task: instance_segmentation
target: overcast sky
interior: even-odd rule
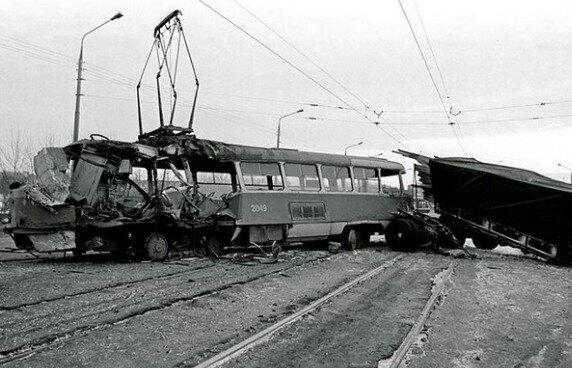
[[[194,128],[198,137],[236,143],[269,147],[275,145],[277,120],[282,115],[304,108],[305,112],[283,120],[282,146],[313,151],[343,153],[345,146],[364,141],[348,152],[358,155],[377,155],[398,160],[411,168],[412,162],[390,152],[399,148],[440,156],[470,156],[485,161],[527,168],[564,179],[570,172],[556,166],[559,162],[572,168],[572,4],[567,1],[456,1],[450,0],[418,1],[417,6],[433,48],[455,111],[461,111],[457,118],[458,141],[448,121],[397,0],[357,1],[288,1],[236,0],[302,51],[350,91],[351,95],[265,28],[233,1],[204,0],[330,90],[333,96],[197,1],[61,1],[2,0],[0,30],[0,120],[3,131],[0,140],[4,145],[17,130],[38,144],[52,136],[61,145],[71,142],[75,99],[76,66],[81,36],[119,11],[125,15],[87,36],[84,48],[85,65],[80,138],[97,132],[119,140],[134,141],[138,133],[135,87],[153,40],[153,29],[162,18],[175,9],[183,11],[181,18],[202,85]],[[145,130],[157,127],[157,116],[152,85],[156,66],[152,63],[143,90]],[[179,79],[180,102],[187,106],[192,100],[193,79],[187,64],[181,64]],[[432,58],[412,0],[402,0],[429,62]],[[187,107],[180,107],[176,125],[186,125]],[[373,111],[383,111],[380,129],[360,115],[379,121]],[[357,110],[308,106],[312,104],[347,107],[345,102]],[[442,94],[438,71],[432,63],[432,69]]]

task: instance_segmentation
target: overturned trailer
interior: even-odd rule
[[[570,263],[572,252],[572,185],[546,177],[528,170],[480,162],[471,158],[430,158],[402,151],[403,155],[416,159],[422,165],[421,176],[424,187],[434,198],[436,212],[440,215],[439,222],[450,230],[459,245],[463,244],[466,238],[472,238],[474,245],[482,249],[492,249],[501,244],[515,247],[544,259],[564,264]],[[415,214],[404,221],[415,221],[422,226],[429,224],[423,217]]]
[[[442,221],[453,227],[460,236],[471,236],[476,247],[490,249],[501,243],[516,247],[545,259],[566,263],[570,262],[572,235],[572,185],[549,178],[528,170],[480,162],[474,159],[460,158],[431,159],[429,164],[436,209],[442,216]]]

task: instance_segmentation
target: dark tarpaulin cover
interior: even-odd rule
[[[550,242],[568,241],[572,235],[572,185],[549,178],[528,170],[479,162],[469,158],[441,158],[430,160],[429,164],[434,196],[437,203],[454,207],[496,222],[528,235]]]

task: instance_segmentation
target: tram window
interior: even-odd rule
[[[363,168],[355,167],[354,170],[354,184],[357,191],[359,192],[378,193],[380,190],[380,185],[379,176],[376,169],[367,168]]]
[[[223,194],[227,194],[233,192],[234,188],[232,182],[232,176],[230,173],[220,172],[205,172],[197,171],[196,173],[197,183],[201,192],[205,194],[214,193],[214,198],[220,198]]]
[[[201,184],[203,183],[207,183],[211,184],[215,183],[214,176],[214,172],[197,172],[197,182]]]
[[[351,180],[349,173],[349,168],[345,167],[341,167],[324,165],[321,167],[323,179],[323,184],[326,191],[333,192],[347,192],[352,190]]]
[[[312,203],[314,202],[306,203],[295,202],[290,204],[291,214],[293,220],[308,220],[325,219],[326,217],[325,207],[324,203]]]
[[[317,169],[316,165],[312,165],[296,164],[287,163],[284,165],[286,176],[286,181],[289,188],[294,190],[311,191],[319,191],[320,187]]]
[[[278,163],[267,163],[245,162],[241,162],[241,169],[245,185],[248,189],[255,190],[282,190],[284,187]]]
[[[384,172],[382,169],[381,184],[382,192],[386,194],[393,195],[399,195],[401,191],[400,186],[399,174],[388,172]]]
[[[197,172],[197,182],[200,184],[217,184],[224,185],[226,184],[231,185],[232,183],[232,178],[230,173],[205,172]]]
[[[148,182],[149,176],[149,172],[146,168],[140,167],[133,167],[132,172],[129,177],[146,192],[149,193]],[[130,192],[128,195],[131,195],[131,189]]]
[[[178,187],[184,185],[181,181],[178,176],[184,179],[186,176],[184,170],[177,170],[177,175],[170,169],[160,169],[158,172],[158,179],[159,187],[162,189],[172,186]]]

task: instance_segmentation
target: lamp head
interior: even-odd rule
[[[124,16],[123,15],[121,12],[119,12],[115,14],[110,20],[111,21],[118,19]]]

